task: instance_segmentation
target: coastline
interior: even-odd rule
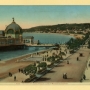
[[[69,33],[71,34],[65,33],[49,33],[51,32],[47,33],[44,32],[43,34],[57,34],[60,35],[70,36],[74,38],[83,38],[81,37],[85,35],[81,34],[77,34],[75,33],[76,34]],[[23,32],[26,33],[38,33],[42,34],[41,32]]]
[[[1,60],[0,62],[5,62],[16,59],[21,59],[26,57],[30,57],[28,56],[33,55],[37,53],[37,52],[40,53],[45,52],[53,49],[51,47],[50,49],[42,50],[34,52],[33,52],[19,56],[15,57],[11,59]]]

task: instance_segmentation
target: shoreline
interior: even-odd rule
[[[5,62],[10,61],[16,59],[21,59],[26,57],[30,57],[28,56],[38,53],[36,52],[40,53],[45,52],[53,49],[51,47],[50,49],[42,50],[30,53],[19,56],[12,58],[13,59],[1,60],[0,62]]]
[[[74,33],[76,34],[69,33],[71,34],[65,33],[46,33],[44,32],[43,34],[55,34],[61,35],[70,36],[74,38],[83,38],[81,37],[85,35],[82,34],[78,34]],[[41,32],[23,32],[26,33],[38,33],[42,34]]]

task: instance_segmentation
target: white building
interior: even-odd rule
[[[32,36],[28,36],[23,38],[23,42],[29,44],[34,44],[34,37]]]

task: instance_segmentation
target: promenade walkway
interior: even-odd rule
[[[72,55],[68,58],[67,59],[69,60],[70,64],[67,64],[67,60],[66,60],[57,67],[53,68],[51,72],[50,70],[50,73],[47,74],[37,81],[36,83],[42,83],[57,82],[80,82],[80,80],[86,68],[86,66],[89,55],[90,50],[86,49],[80,49],[80,50],[76,52],[76,53]],[[79,52],[80,54],[82,51],[84,56],[83,57],[79,57],[79,61],[76,60],[77,56],[79,56]],[[63,73],[67,73],[67,75],[68,79],[63,79]]]

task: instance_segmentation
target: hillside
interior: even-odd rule
[[[54,25],[40,26],[34,27],[27,29],[23,29],[23,31],[28,32],[34,32],[38,31],[43,32],[53,32],[51,31],[56,32],[58,29],[58,31],[71,30],[83,30],[90,29],[90,23],[82,23],[78,24],[74,23],[75,24],[60,24]]]

